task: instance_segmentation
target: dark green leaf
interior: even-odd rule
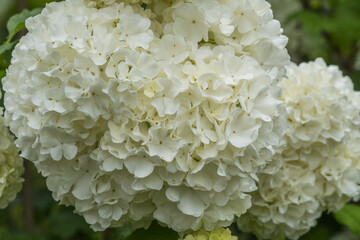
[[[47,189],[42,188],[38,188],[38,189],[33,190],[33,207],[37,210],[43,210],[45,211],[51,208],[53,201],[51,194]]]
[[[357,92],[358,91],[360,90],[360,71],[357,71],[352,73],[351,72],[350,76],[354,84],[354,88]]]
[[[124,226],[112,229],[114,230],[114,239],[119,240],[124,240],[132,234],[135,230],[135,228],[128,224],[125,224]]]
[[[48,238],[47,237],[40,234],[33,233],[19,232],[14,232],[10,231],[4,227],[1,227],[0,230],[0,239],[4,239],[19,240],[48,240]]]
[[[128,240],[145,240],[143,239],[150,240],[178,240],[179,238],[178,234],[174,231],[168,228],[159,226],[157,223],[153,222],[149,229],[139,229],[137,230],[127,238],[125,239]]]
[[[293,21],[298,21],[302,23],[303,28],[311,32],[320,32],[325,29],[328,24],[328,19],[325,17],[314,12],[305,11],[301,11],[295,13],[288,17],[286,23],[289,23]]]
[[[6,75],[6,71],[4,70],[0,70],[0,80]],[[1,84],[0,83],[0,85],[1,85]]]
[[[34,16],[40,13],[41,11],[42,10],[38,8],[30,11],[26,9],[24,10],[20,13],[13,16],[8,20],[7,24],[7,28],[9,32],[9,35],[12,35],[18,31],[24,29],[26,25],[22,25],[22,28],[20,27],[19,26],[24,23],[27,18]]]
[[[342,209],[337,212],[334,213],[335,219],[340,223],[346,226],[356,235],[360,237],[360,206],[351,204],[346,204]]]
[[[312,229],[312,231],[310,232],[301,239],[303,240],[327,240],[331,238],[334,234],[329,227],[323,225],[319,225]]]
[[[343,226],[342,226],[334,219],[332,214],[323,213],[320,219],[317,220],[317,225],[311,229],[308,233],[302,236],[299,240],[328,240],[332,238],[336,233],[343,231]]]
[[[53,234],[61,239],[69,239],[75,235],[78,231],[85,231],[89,229],[88,225],[85,222],[83,218],[77,215],[66,209],[62,209],[63,211],[55,213],[52,214],[49,218],[47,222],[51,232]]]
[[[27,0],[27,4],[30,9],[41,7],[44,7],[47,3],[54,2],[58,2],[63,0]]]

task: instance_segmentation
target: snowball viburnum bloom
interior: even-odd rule
[[[250,192],[256,190],[257,173],[269,163],[281,138],[285,132],[285,105],[278,99],[276,83],[281,78],[289,58],[285,48],[286,40],[272,16],[270,6],[266,1],[213,0],[208,2],[199,0],[181,1],[97,0],[68,0],[48,4],[41,14],[25,21],[29,32],[14,49],[12,62],[3,81],[5,92],[6,116],[23,156],[31,160],[47,179],[47,184],[55,199],[66,205],[72,205],[96,231],[129,222],[138,227],[147,227],[154,219],[179,232],[209,230],[230,225],[236,216],[243,215],[251,205]],[[246,5],[247,16],[251,15],[247,30],[251,36],[243,44],[241,40],[246,31],[239,32],[239,23],[235,16]],[[261,34],[250,34],[256,26]],[[209,14],[209,8],[215,15]]]
[[[279,84],[282,89],[282,98],[288,109],[288,126],[287,133],[278,147],[272,161],[259,176],[258,190],[252,194],[252,206],[247,213],[241,216],[238,221],[240,229],[256,233],[262,239],[277,239],[284,236],[295,240],[308,231],[311,227],[316,225],[316,221],[324,211],[334,211],[339,209],[347,202],[354,198],[360,197],[360,130],[360,93],[354,91],[352,82],[349,77],[344,77],[336,66],[327,66],[321,58],[313,62],[303,63],[298,66],[294,64],[287,67],[287,76]]]
[[[232,236],[230,231],[229,229],[219,228],[220,229],[216,229],[210,232],[202,231],[200,231],[196,233],[186,235],[186,237],[179,240],[237,240],[238,238],[234,236]]]
[[[8,203],[15,199],[17,194],[21,189],[23,180],[21,176],[24,173],[23,160],[19,155],[19,152],[14,143],[14,137],[10,133],[6,125],[5,119],[1,115],[0,120],[0,209],[7,207]]]

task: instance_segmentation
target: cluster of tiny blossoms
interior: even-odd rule
[[[21,190],[22,186],[23,179],[21,177],[24,171],[23,164],[23,159],[19,155],[18,150],[14,143],[14,137],[10,134],[9,130],[6,125],[4,117],[0,116],[0,209],[7,207],[8,203],[15,199],[17,193]]]
[[[289,114],[287,121],[288,129],[282,144],[278,147],[272,162],[265,169],[263,174],[259,174],[259,190],[252,194],[252,206],[247,213],[239,218],[238,223],[240,229],[256,233],[260,238],[278,239],[285,235],[292,239],[296,239],[301,235],[307,232],[311,227],[316,225],[316,221],[321,215],[323,211],[334,211],[340,209],[346,202],[360,195],[360,93],[354,91],[352,82],[348,77],[344,77],[338,67],[332,66],[328,67],[321,58],[313,62],[300,64],[299,66],[291,65],[287,68],[287,76],[280,84],[283,94],[282,98],[287,106]]]
[[[216,229],[210,232],[202,231],[196,232],[198,233],[189,234],[183,239],[180,240],[237,240],[238,238],[234,236],[232,236],[230,231],[229,229],[219,228],[220,229]]]
[[[47,179],[47,184],[55,199],[66,205],[72,205],[96,231],[130,222],[139,227],[147,227],[153,218],[179,232],[202,229],[209,230],[228,225],[251,206],[250,192],[256,190],[257,172],[267,165],[285,131],[285,107],[278,97],[277,81],[281,78],[289,58],[285,48],[287,40],[282,34],[279,22],[273,19],[269,4],[264,0],[243,0],[113,1],[68,0],[48,4],[41,14],[26,21],[28,33],[15,48],[11,64],[3,81],[5,92],[6,117],[23,156],[31,160]]]

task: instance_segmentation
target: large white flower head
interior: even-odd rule
[[[260,238],[269,239],[278,239],[285,235],[292,239],[296,239],[309,230],[324,211],[332,211],[340,209],[344,204],[353,198],[360,197],[360,93],[354,91],[350,78],[344,77],[336,66],[328,66],[321,58],[313,62],[303,63],[298,66],[294,64],[287,67],[287,76],[280,83],[283,93],[282,97],[288,109],[288,128],[282,144],[278,148],[273,160],[265,169],[263,174],[259,174],[259,190],[253,194],[252,207],[247,213],[239,218],[238,225],[242,230],[255,232]]]
[[[24,157],[30,159],[47,179],[47,184],[55,199],[66,205],[72,205],[96,231],[130,222],[139,227],[147,226],[154,219],[180,232],[191,230],[210,230],[231,224],[235,216],[241,216],[251,205],[249,192],[256,190],[255,180],[257,172],[266,166],[274,153],[274,149],[285,132],[285,107],[278,97],[275,85],[289,59],[285,48],[286,40],[278,22],[272,19],[272,13],[267,2],[263,0],[149,1],[99,1],[69,0],[48,4],[40,15],[27,20],[28,33],[15,48],[11,65],[4,80],[6,115]]]
[[[15,199],[16,195],[21,189],[23,180],[21,176],[24,173],[23,160],[19,155],[19,152],[14,143],[14,138],[11,134],[6,124],[4,116],[0,116],[0,209],[7,207],[8,203]],[[2,111],[1,107],[0,109],[1,113]]]

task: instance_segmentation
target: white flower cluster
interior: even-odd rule
[[[23,180],[20,176],[24,173],[23,160],[19,155],[18,150],[14,143],[14,137],[10,133],[9,129],[7,128],[6,123],[4,117],[0,116],[0,209],[7,207],[8,203],[15,199],[17,193],[21,190]]]
[[[259,190],[253,194],[252,208],[238,220],[239,227],[244,230],[254,232],[261,238],[278,239],[285,235],[292,239],[296,239],[316,224],[316,220],[320,217],[323,211],[332,211],[340,209],[347,201],[360,196],[360,93],[354,91],[352,82],[348,77],[344,77],[338,67],[328,66],[321,58],[313,62],[300,64],[299,66],[291,65],[287,68],[287,78],[280,83],[283,93],[282,97],[288,109],[288,129],[284,139],[272,161],[265,169],[263,174],[259,174]]]
[[[285,105],[277,99],[279,91],[275,86],[284,71],[284,64],[290,60],[285,47],[287,41],[278,22],[273,19],[269,4],[264,0],[228,0],[146,1],[113,1],[68,0],[61,2],[48,4],[41,14],[26,21],[29,32],[15,48],[11,64],[3,81],[5,92],[6,116],[23,156],[31,160],[47,179],[47,186],[53,193],[54,198],[63,204],[75,206],[76,210],[96,231],[130,222],[139,227],[147,226],[155,219],[179,232],[202,229],[209,230],[228,225],[251,206],[250,193],[256,189],[257,172],[266,166],[275,152],[274,148],[285,133]]]
[[[186,235],[186,237],[182,239],[178,239],[181,240],[237,240],[239,239],[235,236],[233,236],[232,237],[231,232],[229,229],[219,228],[218,229],[214,229],[214,230],[210,232],[202,231],[197,232]]]

